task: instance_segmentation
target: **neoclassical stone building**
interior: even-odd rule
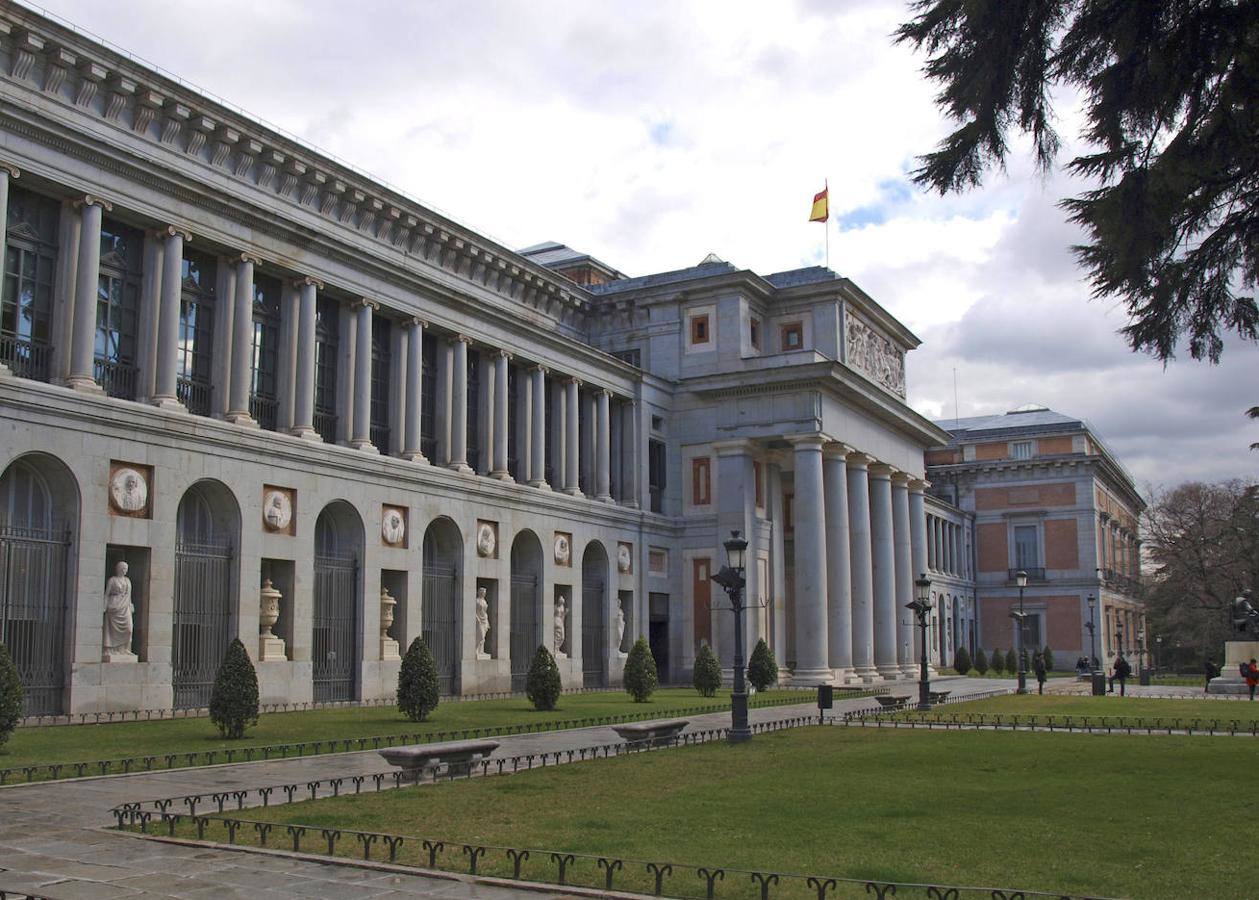
[[[709,578],[722,564],[721,542],[736,528],[751,540],[749,636],[770,640],[795,684],[892,680],[914,672],[914,640],[903,608],[939,548],[928,535],[923,452],[949,436],[905,405],[904,357],[919,341],[851,281],[819,268],[762,276],[713,259],[686,270],[633,279],[555,243],[515,252],[125,56],[20,7],[0,5],[0,222],[4,223],[0,361],[0,626],[25,678],[31,714],[202,707],[227,642],[239,636],[256,660],[265,702],[355,700],[391,696],[402,649],[421,634],[433,649],[446,693],[518,690],[537,644],[556,649],[566,686],[616,684],[632,640],[647,635],[666,678],[687,678],[698,645],[711,641],[729,665],[733,624]],[[133,603],[131,639],[116,637]]]

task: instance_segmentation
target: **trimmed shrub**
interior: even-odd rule
[[[539,645],[530,666],[527,677],[526,688],[527,697],[536,709],[545,711],[554,710],[562,691],[561,676],[553,656],[545,645]]]
[[[4,745],[15,729],[22,715],[24,696],[24,690],[16,667],[6,646],[0,642],[0,748]]]
[[[1042,650],[1042,656],[1046,670],[1049,671],[1053,671],[1054,667],[1054,660],[1051,649],[1047,644]]]
[[[993,651],[990,661],[990,666],[993,672],[997,674],[1002,674],[1005,669],[1005,663],[1006,657],[999,648]]]
[[[754,649],[749,661],[747,671],[747,678],[758,692],[763,691],[770,686],[776,684],[778,680],[778,669],[774,655],[764,639],[760,639]]]
[[[721,674],[720,665],[710,646],[705,643],[701,647],[695,659],[694,665],[693,686],[703,697],[713,697],[721,685]]]
[[[981,677],[989,670],[989,662],[986,654],[982,647],[976,649],[977,650],[974,662],[974,667]]]
[[[229,646],[216,675],[209,706],[210,719],[225,739],[238,739],[243,737],[246,727],[257,724],[259,708],[259,690],[256,672],[243,643],[237,637]]]
[[[640,636],[633,646],[627,657],[623,677],[625,690],[632,696],[635,702],[645,702],[658,686],[658,676],[655,662],[646,639]]]
[[[959,645],[956,650],[953,662],[953,669],[960,675],[967,675],[972,668],[972,664],[969,653],[964,645]]]
[[[1018,656],[1013,649],[1007,651],[1005,659],[1005,670],[1012,674],[1019,672],[1019,661]]]
[[[412,721],[424,721],[439,705],[439,680],[434,657],[422,638],[417,636],[410,645],[402,661],[398,676],[396,699],[398,709]]]

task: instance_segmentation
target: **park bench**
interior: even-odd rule
[[[883,709],[894,710],[902,707],[908,702],[910,698],[904,695],[875,695],[874,699],[878,702]]]
[[[418,780],[426,768],[445,764],[450,774],[467,774],[473,764],[489,756],[500,744],[495,740],[469,740],[394,747],[377,751],[387,762],[402,769],[406,781],[410,782]]]
[[[619,725],[612,726],[620,738],[630,744],[638,744],[646,741],[652,746],[671,743],[682,731],[689,724],[689,720],[679,719],[665,721]]]
[[[950,691],[929,691],[929,696],[931,703],[936,704],[944,703],[950,694]]]

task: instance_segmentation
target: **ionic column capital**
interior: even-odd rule
[[[6,163],[0,163],[0,171],[8,175],[12,179],[16,179],[20,178],[20,171],[15,167]]]
[[[923,494],[928,487],[930,487],[930,482],[923,479],[915,478],[910,478],[908,487],[911,494]]]
[[[561,382],[567,386],[572,386],[579,388],[583,386],[583,383],[581,379],[575,376],[570,376],[566,378]]]
[[[451,339],[451,343],[462,343],[466,345],[472,345],[472,338],[463,334],[456,334]]]
[[[247,252],[241,252],[231,260],[238,264],[242,264],[247,263],[256,266],[261,264],[261,260],[259,257]]]
[[[180,236],[185,243],[191,242],[192,237],[189,231],[176,225],[168,225],[156,231],[156,235],[163,238]]]
[[[509,361],[513,359],[513,354],[509,351],[503,348],[499,348],[494,351],[497,358]]]
[[[401,323],[404,327],[425,329],[429,327],[429,323],[425,320],[419,317],[412,316],[403,319]]]
[[[857,451],[847,454],[846,463],[849,469],[863,470],[867,470],[871,463],[875,462],[874,458],[867,454]]]
[[[544,376],[549,374],[550,370],[544,365],[540,363],[537,363],[527,368],[531,374],[541,373]]]
[[[73,203],[76,209],[81,209],[88,206],[99,206],[105,211],[112,211],[113,207],[111,203],[99,197],[89,194],[85,194]]]
[[[711,446],[716,456],[723,457],[752,455],[757,447],[751,439],[733,439],[729,440],[714,442]]]
[[[610,389],[603,387],[598,387],[593,390],[594,396],[610,399],[612,395]]]
[[[823,448],[823,453],[826,458],[843,460],[850,454],[855,452],[852,447],[841,442],[835,441],[828,441]]]
[[[894,485],[900,487],[907,487],[911,479],[910,475],[898,469],[893,468],[891,474],[891,479]]]
[[[789,435],[785,438],[793,447],[796,451],[816,449],[820,452],[827,442],[827,437],[819,433],[814,434],[794,435]]]
[[[892,475],[896,470],[888,464],[876,461],[869,464],[869,471],[872,478],[886,479],[890,481]]]
[[[373,311],[379,311],[380,305],[378,302],[365,297],[361,297],[351,300],[349,304],[351,308],[358,309],[369,309]]]
[[[304,276],[293,280],[294,287],[300,288],[306,286],[312,286],[321,291],[325,289],[325,284],[320,280],[312,276]]]

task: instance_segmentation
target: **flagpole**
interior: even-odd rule
[[[827,221],[823,222],[826,236],[825,245],[826,268],[829,270],[829,186],[829,178],[827,177],[824,181],[825,188],[827,192]]]

